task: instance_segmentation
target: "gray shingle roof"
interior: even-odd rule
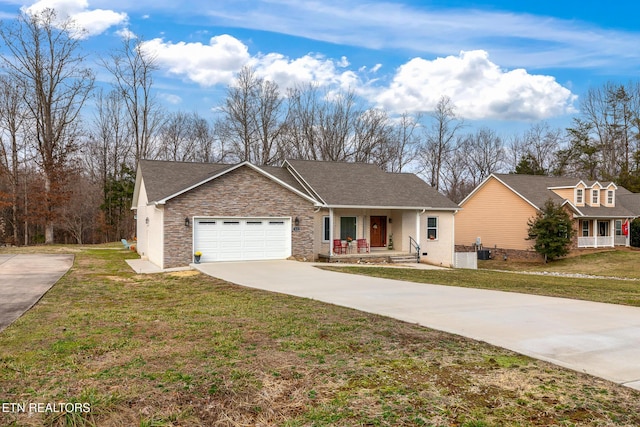
[[[552,177],[545,176],[513,174],[493,174],[500,180],[533,204],[540,209],[550,197],[555,203],[561,203],[565,200],[548,188],[555,187],[563,187],[574,186],[581,180],[574,178]],[[607,207],[603,206],[597,207],[586,206],[576,208],[585,216],[592,217],[631,217],[640,215],[640,209],[635,209],[633,204],[635,200],[638,200],[638,208],[640,208],[640,200],[636,196],[640,197],[640,194],[631,193],[623,187],[619,187],[616,191],[616,207]],[[607,187],[611,182],[599,182],[603,187]],[[588,185],[593,185],[595,181],[582,181]]]
[[[139,165],[145,184],[147,195],[149,201],[158,201],[175,194],[183,190],[199,183],[216,174],[220,173],[231,165],[226,164],[182,162],[149,160],[140,160]]]
[[[287,167],[259,166],[261,170],[304,194],[310,194],[297,179],[303,180],[324,202],[331,206],[405,207],[451,209],[459,209],[458,205],[439,193],[414,174],[398,173],[387,173],[375,165],[359,163],[330,162],[292,160],[285,163],[294,168],[291,172]],[[162,200],[179,193],[235,166],[227,164],[199,163],[141,160],[139,166],[150,202]]]
[[[364,206],[405,207],[438,208],[443,209],[459,209],[458,205],[435,190],[414,174],[402,173],[389,173],[372,164],[339,162],[331,162],[300,160],[286,160],[294,170],[318,195],[328,206]]]

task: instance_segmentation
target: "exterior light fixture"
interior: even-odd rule
[[[189,217],[185,217],[184,221],[185,227],[189,227],[190,226],[190,222]]]
[[[300,221],[299,217],[295,217],[294,223],[295,227],[299,227],[300,223]]]

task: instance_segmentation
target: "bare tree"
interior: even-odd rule
[[[25,89],[21,82],[10,76],[0,76],[0,128],[2,132],[0,146],[0,176],[2,168],[8,177],[11,189],[11,209],[12,239],[14,244],[18,243],[19,178],[20,162],[19,154],[24,144],[24,124],[27,118],[26,106],[24,102]]]
[[[375,163],[385,169],[390,160],[391,153],[388,149],[388,145],[391,135],[391,129],[389,120],[385,111],[378,109],[369,109],[358,115],[355,121],[354,126],[351,151],[353,153],[352,160],[356,162]]]
[[[238,160],[249,161],[259,164],[271,164],[277,160],[280,152],[279,141],[283,126],[282,99],[277,84],[258,77],[253,69],[245,66],[238,74],[234,83],[228,87],[226,99],[220,109],[221,117],[216,123],[216,132],[221,140],[230,141],[232,152]]]
[[[435,110],[431,115],[433,121],[430,128],[425,129],[426,142],[422,154],[422,160],[426,174],[432,187],[439,191],[443,163],[450,152],[453,148],[453,143],[458,132],[462,128],[464,124],[463,120],[458,118],[455,113],[455,106],[450,98],[446,96],[442,96],[436,106]]]
[[[422,115],[420,114],[413,116],[405,112],[400,117],[392,126],[391,134],[387,143],[388,156],[387,169],[390,172],[402,172],[406,166],[416,159],[418,152],[420,142],[418,132]]]
[[[471,179],[471,183],[474,187],[478,185],[491,174],[502,169],[505,158],[505,152],[501,138],[496,135],[495,131],[487,127],[482,127],[474,133],[469,135],[463,140],[461,149],[464,153],[464,157],[468,174]]]
[[[53,190],[53,182],[63,170],[70,156],[77,149],[78,124],[80,111],[93,87],[94,77],[91,69],[84,66],[84,57],[79,53],[80,47],[77,35],[79,30],[71,20],[60,22],[52,9],[46,9],[36,14],[22,13],[11,27],[3,25],[0,29],[0,34],[9,52],[3,59],[5,71],[25,87],[26,94],[24,98],[30,118],[34,121],[33,136],[39,155],[39,162],[44,174],[45,195],[44,199],[45,229],[45,243],[53,243],[56,200]]]
[[[157,70],[156,58],[143,49],[143,41],[136,38],[125,38],[120,49],[112,53],[109,58],[102,61],[104,68],[110,72],[114,78],[114,87],[119,93],[126,108],[134,150],[136,165],[140,159],[153,157],[153,142],[154,134],[160,125],[163,115],[155,100],[152,90],[153,84],[153,72]]]

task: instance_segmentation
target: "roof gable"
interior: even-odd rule
[[[141,160],[139,164],[138,175],[143,178],[149,202],[163,204],[167,201],[241,167],[246,166],[265,176],[313,203],[318,202],[310,196],[285,174],[280,173],[280,168],[258,167],[248,162],[244,162],[233,165],[223,164]],[[138,187],[138,177],[136,177],[136,187]]]
[[[496,179],[535,208],[539,210],[549,198],[559,204],[569,206],[579,216],[623,217],[640,215],[640,211],[635,211],[629,208],[635,205],[635,198],[631,197],[627,199],[627,203],[623,206],[609,207],[605,206],[593,207],[587,206],[579,207],[555,193],[552,189],[577,187],[582,188],[579,184],[584,184],[586,188],[609,188],[613,183],[602,184],[597,181],[587,182],[571,178],[553,177],[538,175],[500,174],[492,174],[469,194],[460,204],[463,208],[465,203],[491,179]],[[617,200],[623,202],[622,196],[630,193],[623,187],[615,187],[618,193]]]

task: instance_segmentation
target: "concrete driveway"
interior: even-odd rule
[[[320,270],[312,264],[293,261],[262,261],[258,262],[213,263],[194,265],[201,272],[240,285],[313,299],[386,316],[483,341],[568,368],[593,375],[640,390],[640,308],[530,295],[396,281]]]
[[[66,273],[73,264],[74,256],[65,254],[57,255],[39,255],[33,254],[21,255],[12,255],[0,254],[0,332],[39,301],[44,294]]]

